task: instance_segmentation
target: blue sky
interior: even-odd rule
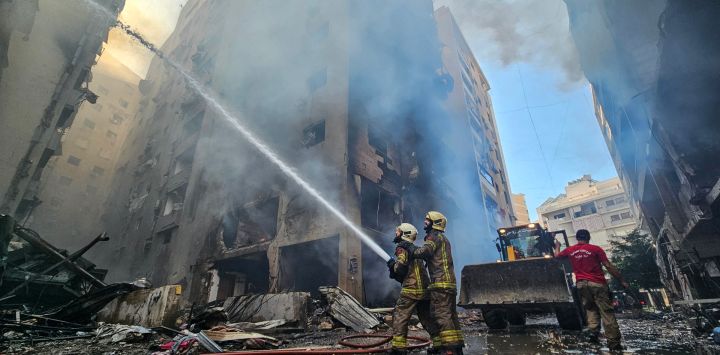
[[[511,65],[483,65],[482,59],[478,58],[490,83],[492,99],[512,191],[525,194],[531,219],[537,218],[535,208],[548,198],[563,193],[566,183],[587,173],[599,180],[610,178],[617,175],[594,115],[589,85],[578,83],[572,89],[561,88],[564,78],[562,73],[551,68],[544,68],[528,63],[515,63]],[[523,93],[523,83],[527,99],[527,104]]]
[[[590,88],[581,71],[577,54],[570,32],[566,7],[563,0],[434,0],[435,8],[448,5],[488,80],[512,192],[525,194],[531,219],[536,220],[536,208],[548,198],[563,193],[567,182],[578,178],[584,174],[590,174],[597,180],[607,179],[617,175],[594,115]]]

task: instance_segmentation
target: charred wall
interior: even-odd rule
[[[716,247],[717,225],[718,168],[706,159],[717,154],[720,125],[715,118],[718,111],[717,97],[719,68],[717,62],[707,59],[716,56],[719,49],[717,38],[719,5],[712,1],[647,1],[629,2],[605,1],[593,4],[567,0],[571,21],[571,30],[580,54],[583,69],[593,88],[599,122],[619,174],[631,195],[640,208],[647,228],[656,238],[660,265],[666,285],[680,298],[716,297],[720,292],[716,268],[720,251]]]

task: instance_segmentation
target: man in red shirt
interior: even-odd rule
[[[621,341],[621,336],[611,301],[609,297],[610,292],[606,282],[602,267],[604,266],[610,274],[618,280],[625,289],[629,287],[618,270],[608,259],[605,252],[601,247],[590,244],[590,232],[584,229],[579,229],[576,234],[577,244],[560,251],[560,243],[555,240],[555,258],[561,258],[568,257],[576,277],[576,283],[582,302],[583,307],[586,311],[588,327],[593,340],[597,341],[600,330],[600,318],[608,341],[608,346],[611,351],[622,350]]]

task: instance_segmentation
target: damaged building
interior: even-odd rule
[[[62,137],[63,155],[54,156],[49,160],[41,181],[38,195],[42,203],[33,209],[29,215],[26,225],[43,235],[52,243],[62,244],[65,248],[78,249],[89,240],[103,231],[100,219],[103,205],[107,197],[118,157],[122,148],[124,140],[133,124],[133,117],[136,112],[139,99],[138,85],[140,78],[133,72],[110,54],[106,52],[92,69],[93,80],[89,84],[89,88],[99,96],[95,104],[85,103],[80,106],[74,120],[75,124]]]
[[[0,212],[14,215],[17,220],[24,221],[34,208],[43,202],[39,194],[41,178],[50,158],[62,154],[62,139],[72,125],[79,106],[84,102],[95,102],[97,94],[89,90],[87,82],[91,80],[90,69],[96,62],[109,30],[115,20],[91,7],[84,1],[19,0],[0,2],[0,105],[3,109],[0,124],[0,140],[6,148],[0,152]],[[124,6],[124,0],[104,0],[96,2],[110,14],[117,14]]]
[[[448,214],[450,236],[468,252],[458,251],[465,263],[494,260],[493,230],[500,224],[511,224],[512,212],[507,179],[488,92],[489,86],[447,9],[433,17],[432,1],[360,1],[289,3],[278,1],[247,2],[191,0],[184,6],[175,30],[161,51],[188,70],[265,143],[386,250],[391,252],[394,229],[402,220],[421,226],[425,212],[433,208]],[[338,286],[368,305],[389,303],[395,283],[388,278],[384,260],[367,247],[350,230],[260,154],[196,93],[172,67],[156,57],[139,86],[142,95],[136,120],[119,159],[102,221],[111,238],[100,259],[111,265],[107,279],[118,280],[146,277],[155,284],[179,284],[190,291],[183,294],[198,303],[253,293],[304,291],[316,294],[319,286]]]
[[[658,262],[665,285],[678,297],[686,300],[716,298],[720,293],[720,245],[717,241],[719,222],[720,166],[711,158],[720,155],[720,123],[717,119],[720,109],[717,98],[720,93],[720,52],[719,27],[720,5],[715,1],[692,0],[644,1],[602,1],[592,2],[567,0],[572,34],[580,55],[582,69],[592,85],[596,115],[619,175],[629,195],[642,213],[642,222],[656,240]]]

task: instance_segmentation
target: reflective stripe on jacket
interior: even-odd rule
[[[428,289],[451,289],[456,290],[456,284],[451,247],[449,240],[443,233],[436,230],[433,230],[426,235],[424,245],[416,250],[414,254],[416,258],[424,259],[428,267],[431,282]]]

